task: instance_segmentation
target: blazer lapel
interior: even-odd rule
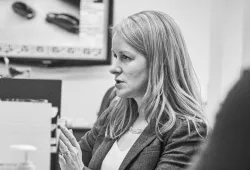
[[[153,140],[156,138],[155,129],[155,124],[153,123],[149,123],[149,124],[142,133],[132,146],[127,154],[124,159],[122,163],[119,168],[119,170],[124,170],[128,165],[140,152],[142,150]]]
[[[113,144],[115,141],[115,139],[105,139],[98,148],[95,153],[92,157],[92,158],[89,164],[89,168],[94,170],[98,170],[101,169],[101,166],[104,159],[107,154],[111,148]]]

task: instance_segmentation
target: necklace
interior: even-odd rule
[[[142,133],[144,129],[135,129],[131,126],[129,129],[129,131],[133,134],[141,134]]]

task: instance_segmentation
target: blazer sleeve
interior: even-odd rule
[[[190,121],[183,121],[177,122],[177,124],[173,129],[171,135],[166,137],[168,139],[165,139],[163,151],[161,155],[160,159],[157,165],[156,170],[161,170],[165,169],[170,170],[183,170],[185,169],[191,164],[193,156],[200,150],[200,146],[204,141],[207,135],[207,128],[205,124],[203,123],[197,123],[197,124],[196,128],[193,122],[189,120]]]
[[[98,136],[100,132],[105,124],[107,120],[107,113],[103,114],[97,119],[97,120],[91,129],[87,132],[86,132],[84,136],[80,139],[79,144],[81,148],[82,154],[82,159],[85,166],[89,166],[88,165],[90,161],[92,156],[92,152],[96,139]]]

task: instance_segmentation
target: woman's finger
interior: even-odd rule
[[[64,153],[68,151],[68,147],[66,146],[62,140],[59,140],[59,149],[60,153]]]
[[[63,156],[59,154],[59,162],[60,168],[58,169],[65,170],[66,168],[66,161]]]
[[[75,152],[75,148],[66,136],[62,133],[60,134],[60,138],[59,138],[66,146],[69,151],[74,153]]]
[[[84,165],[82,161],[82,155],[81,150],[77,150],[77,148],[73,147],[69,141],[67,141],[68,139],[63,135],[65,134],[62,134],[59,136],[68,142],[67,145],[66,145],[62,139],[59,139],[59,152],[60,150],[59,158],[61,170],[78,169],[83,169],[81,168],[85,166]],[[70,147],[66,146],[69,145],[70,145]],[[69,150],[73,149],[72,150],[72,151]],[[62,135],[62,137],[60,136]]]
[[[59,151],[60,149],[59,157],[60,155],[62,159],[62,156],[67,164],[70,160],[72,156],[71,157],[71,152],[70,152],[65,144],[60,140],[59,143]]]
[[[77,148],[80,149],[80,147],[77,141],[72,132],[65,127],[66,126],[61,125],[59,126],[61,130],[61,131],[70,142],[71,144],[72,145]]]
[[[60,167],[61,167],[65,166],[66,162],[66,161],[62,155],[60,153],[59,156],[59,161]]]

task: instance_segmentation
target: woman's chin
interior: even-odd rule
[[[121,90],[118,90],[117,88],[116,92],[116,96],[120,97],[121,98],[128,98],[128,97],[127,93]]]

